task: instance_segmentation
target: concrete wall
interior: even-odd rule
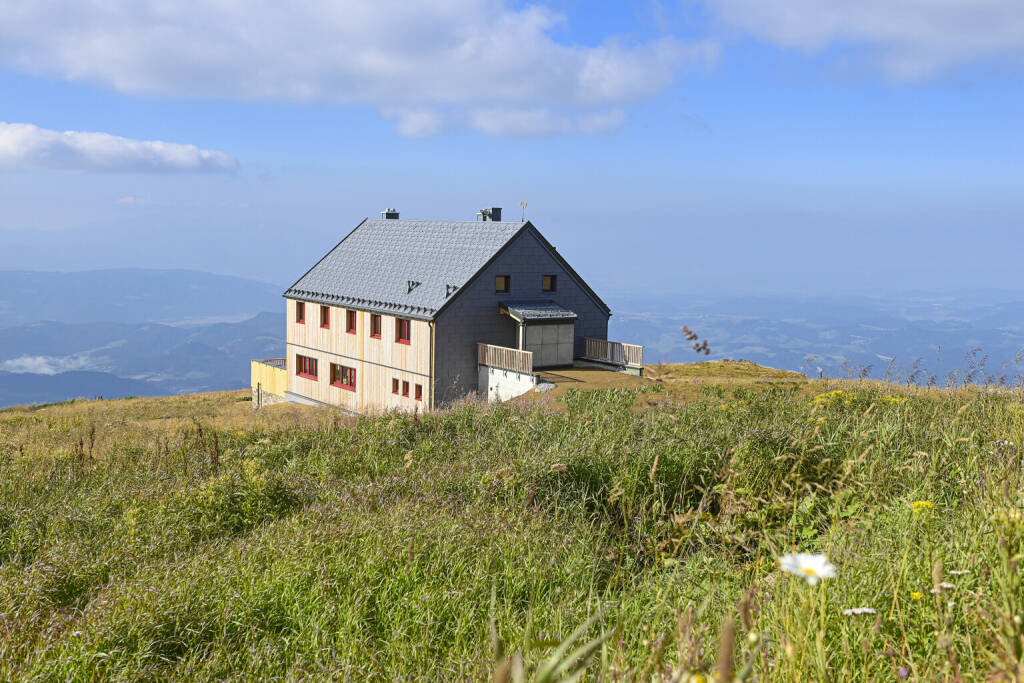
[[[436,322],[435,359],[435,406],[477,391],[478,373],[476,358],[476,343],[480,342],[516,348],[517,324],[509,317],[498,313],[500,302],[549,299],[579,315],[575,325],[574,356],[584,355],[584,337],[607,338],[608,315],[560,264],[535,235],[528,230],[522,233],[474,280],[463,288],[451,304],[441,313]],[[495,293],[495,275],[511,275],[510,293]],[[544,274],[557,274],[556,292],[543,292],[541,280]]]
[[[507,400],[523,394],[534,388],[537,382],[536,375],[505,370],[484,366],[478,366],[478,377],[479,395],[491,402],[498,402]]]

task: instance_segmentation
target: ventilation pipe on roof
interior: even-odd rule
[[[381,211],[381,219],[399,219],[399,213],[397,209],[389,208]]]
[[[477,215],[477,221],[495,221],[499,222],[502,220],[501,215],[502,209],[499,207],[492,207],[488,208],[484,208],[479,211]]]

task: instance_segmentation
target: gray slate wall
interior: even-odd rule
[[[584,337],[607,339],[608,315],[558,262],[528,228],[508,246],[437,318],[435,334],[435,406],[477,392],[478,376],[476,343],[480,342],[509,347],[516,347],[516,324],[510,317],[497,313],[500,302],[548,299],[576,313],[579,317],[575,325],[574,356],[582,356],[585,349]],[[496,275],[511,275],[511,292],[500,295],[494,291]],[[545,274],[557,274],[557,292],[541,292],[541,277]]]

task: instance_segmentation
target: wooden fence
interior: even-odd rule
[[[532,359],[532,352],[481,343],[478,343],[478,364],[521,373],[532,374],[533,370]]]
[[[643,346],[590,338],[586,338],[586,357],[595,360],[633,367],[643,368]]]

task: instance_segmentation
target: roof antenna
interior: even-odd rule
[[[525,210],[527,205],[527,201],[523,199],[520,203],[521,211],[521,222],[525,222]]]

